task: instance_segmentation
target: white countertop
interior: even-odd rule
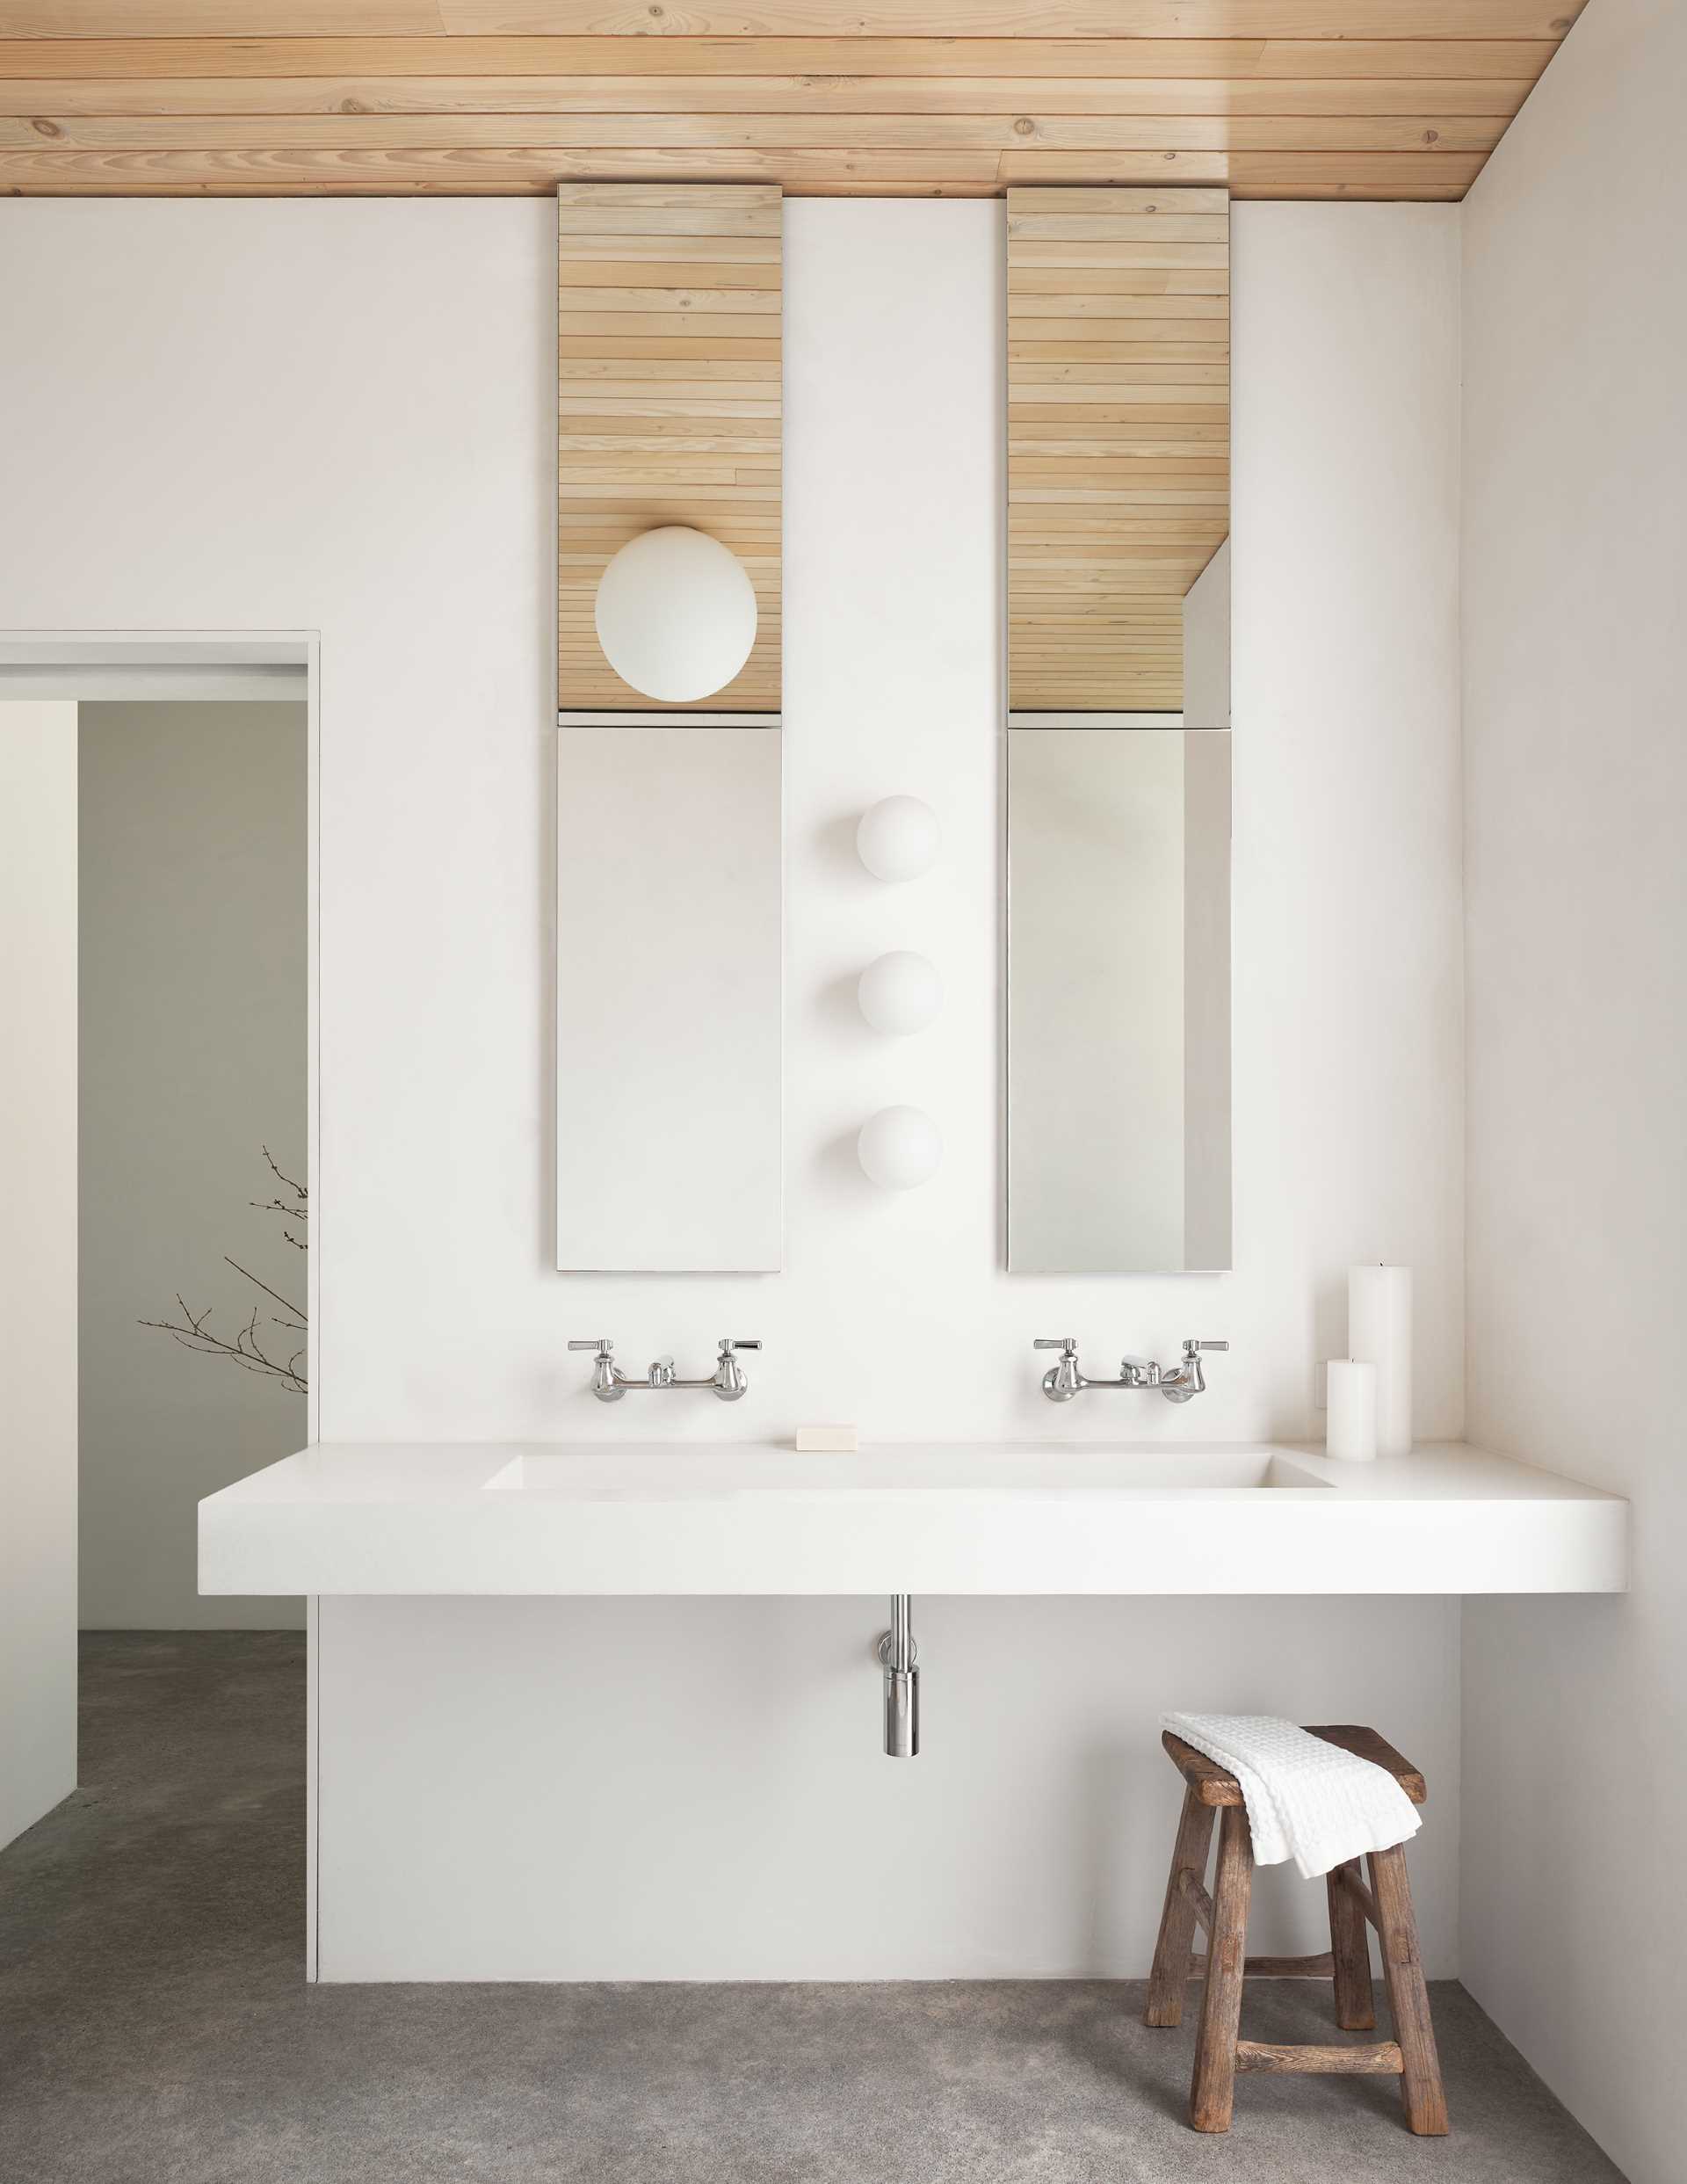
[[[264,1469],[199,1504],[199,1567],[201,1594],[959,1594],[1437,1593],[1623,1591],[1626,1584],[1628,1503],[1617,1497],[1465,1444],[1434,1444],[1367,1465],[1331,1461],[1311,1445],[880,1443],[848,1455],[799,1455],[786,1444],[668,1441],[582,1444],[322,1443]]]

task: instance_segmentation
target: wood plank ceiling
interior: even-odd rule
[[[0,187],[13,194],[547,193],[569,180],[761,181],[792,193],[991,195],[1026,184],[1220,185],[1236,198],[1456,199],[1462,196],[1573,20],[1582,0],[928,0],[925,5],[771,0],[750,9],[716,0],[0,0]]]

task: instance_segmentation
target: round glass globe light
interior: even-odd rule
[[[942,979],[928,958],[913,951],[896,950],[880,956],[861,973],[858,986],[858,1001],[863,1017],[872,1028],[887,1035],[904,1036],[923,1030],[936,1019],[943,1000]]]
[[[732,550],[701,531],[670,525],[643,532],[618,551],[604,570],[596,594],[595,625],[599,644],[615,673],[641,694],[668,702],[690,702],[711,695],[730,682],[749,659],[757,631],[757,605],[749,577]]]
[[[858,1156],[863,1171],[872,1181],[886,1188],[902,1190],[916,1187],[931,1179],[941,1165],[942,1142],[937,1126],[924,1112],[910,1106],[895,1106],[880,1111],[863,1126],[858,1139]]]
[[[857,831],[857,851],[865,869],[882,881],[899,882],[918,878],[930,869],[940,846],[941,831],[936,814],[923,801],[909,795],[895,795],[879,801],[864,814]]]

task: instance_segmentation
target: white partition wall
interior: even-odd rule
[[[5,1176],[4,1250],[0,1250],[0,1385],[4,1388],[5,1423],[0,1436],[0,1846],[15,1837],[75,1788],[76,1756],[77,1230],[77,729],[75,703],[0,700],[0,808],[5,829],[0,867],[0,1148]]]
[[[1466,1607],[1464,1970],[1475,1997],[1635,2184],[1676,2184],[1683,2173],[1678,2048],[1687,1998],[1687,1894],[1665,1860],[1625,1849],[1669,1823],[1687,1796],[1687,1473],[1676,1390],[1686,1312],[1687,1096],[1687,286],[1681,277],[1687,192],[1676,106],[1687,71],[1687,13],[1676,0],[1600,0],[1582,16],[1465,203],[1464,628],[1470,1012],[1469,1366],[1472,1434],[1633,1498],[1636,1524],[1632,1594],[1557,1615],[1526,1598]]]

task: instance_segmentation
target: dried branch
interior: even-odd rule
[[[295,1181],[281,1171],[268,1149],[266,1144],[260,1148],[264,1160],[276,1178],[300,1203],[301,1207],[308,1203],[308,1193],[307,1186]]]
[[[182,1317],[180,1322],[143,1320],[139,1324],[170,1333],[178,1344],[199,1353],[225,1357],[248,1371],[276,1379],[293,1391],[305,1393],[308,1384],[300,1364],[304,1353],[297,1350],[285,1362],[267,1354],[257,1333],[257,1311],[256,1308],[232,1343],[210,1328],[211,1308],[194,1314],[178,1293],[176,1300]]]
[[[293,1304],[230,1257],[225,1254],[224,1261],[279,1303],[294,1317],[282,1324],[301,1328],[306,1324],[303,1308]]]
[[[308,1190],[284,1174],[265,1146],[261,1149],[271,1172],[292,1196],[292,1203],[277,1196],[264,1201],[248,1201],[255,1209],[279,1214],[285,1221],[298,1221],[302,1226],[308,1219]],[[301,1252],[308,1249],[308,1242],[284,1227],[282,1233],[285,1241]]]
[[[244,1370],[274,1380],[292,1392],[308,1391],[302,1346],[284,1360],[268,1353],[258,1332],[261,1307],[256,1304],[232,1342],[210,1325],[214,1307],[194,1313],[178,1292],[176,1299],[181,1319],[159,1321],[143,1320],[139,1324],[170,1333],[179,1345],[199,1353],[223,1357]],[[256,1210],[277,1213],[302,1228],[308,1219],[308,1190],[283,1173],[265,1146],[261,1149],[267,1166],[292,1201],[277,1196],[266,1201],[249,1201]],[[281,1308],[287,1317],[269,1315],[268,1324],[290,1331],[307,1331],[307,1312],[227,1254],[224,1262]],[[285,1226],[282,1231],[285,1241],[300,1250],[308,1249],[303,1238]]]

